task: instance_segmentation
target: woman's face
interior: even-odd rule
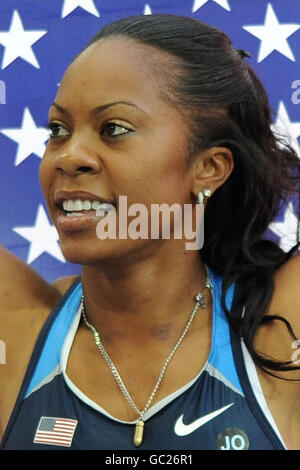
[[[40,167],[40,179],[51,217],[58,231],[63,252],[68,260],[82,264],[106,257],[115,257],[156,246],[169,240],[136,240],[126,239],[100,240],[95,230],[100,219],[95,216],[95,207],[103,202],[114,204],[118,220],[120,196],[127,196],[127,208],[136,203],[143,204],[150,211],[151,204],[173,203],[186,204],[191,203],[191,175],[185,164],[189,138],[189,128],[182,114],[166,100],[161,97],[161,87],[165,86],[152,76],[149,60],[158,67],[166,67],[166,54],[147,46],[142,46],[129,39],[119,38],[108,38],[92,45],[79,56],[66,71],[49,114],[49,121],[52,134]]]

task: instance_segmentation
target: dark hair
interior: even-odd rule
[[[278,212],[281,204],[288,196],[299,191],[300,171],[300,160],[287,143],[280,142],[271,129],[272,115],[265,90],[245,57],[250,57],[246,51],[236,50],[228,36],[218,29],[188,17],[169,15],[143,15],[119,20],[107,25],[89,42],[88,46],[109,36],[124,36],[166,52],[174,58],[174,66],[161,72],[169,79],[168,97],[184,111],[188,111],[193,128],[193,136],[190,153],[215,146],[225,146],[232,151],[234,158],[234,170],[226,182],[212,195],[207,204],[205,214],[205,244],[201,251],[202,260],[214,271],[223,276],[223,289],[222,302],[230,323],[243,339],[255,363],[261,368],[272,375],[276,371],[291,370],[292,362],[282,362],[268,358],[255,351],[253,343],[256,332],[263,322],[279,319],[289,326],[283,317],[265,315],[274,290],[273,275],[292,255],[296,247],[287,254],[275,243],[265,239],[266,231]],[[226,309],[225,296],[228,288],[234,282],[238,285],[241,305],[245,305],[245,313],[236,318]]]

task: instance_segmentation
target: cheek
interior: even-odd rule
[[[156,200],[162,199],[165,202],[176,200],[177,196],[181,199],[181,191],[185,191],[185,184],[187,180],[187,175],[185,161],[185,150],[181,142],[175,140],[174,144],[170,145],[168,141],[164,146],[160,145],[154,146],[154,150],[151,155],[147,155],[147,162],[150,162],[142,168],[143,178],[137,179],[146,195],[148,193]]]
[[[157,161],[148,161],[148,154],[143,160],[147,164],[138,164],[132,169],[127,167],[120,171],[118,181],[115,180],[115,187],[119,196],[126,195],[129,204],[142,203],[147,206],[153,203],[159,204],[162,203],[186,202],[189,194],[188,185],[188,179],[185,170],[185,166],[181,162],[175,161],[171,158],[166,161],[161,160]],[[171,157],[175,155],[172,153]]]
[[[51,183],[51,179],[52,169],[50,165],[46,155],[45,154],[41,162],[39,170],[39,178],[41,187],[44,193],[44,196],[47,197],[47,190]]]

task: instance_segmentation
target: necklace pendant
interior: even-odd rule
[[[136,424],[134,438],[134,442],[135,446],[137,446],[141,445],[143,441],[144,427],[144,421],[141,419],[140,418]]]
[[[203,296],[200,292],[195,296],[195,300],[200,304],[202,308],[206,308],[206,303],[204,298]]]

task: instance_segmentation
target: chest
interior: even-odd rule
[[[213,373],[207,364],[197,380],[174,396],[165,397],[164,401],[155,405],[145,416],[145,424],[144,439],[140,449],[239,450],[277,449],[276,443],[269,439],[249,409],[248,404],[243,395],[217,377],[217,372]],[[112,417],[82,394],[76,387],[65,380],[62,373],[55,376],[45,385],[29,395],[23,402],[13,426],[5,443],[5,449],[41,449],[53,449],[58,445],[51,431],[44,442],[37,441],[37,433],[42,418],[49,417],[53,419],[67,419],[76,422],[76,429],[72,430],[72,438],[70,444],[72,449],[124,449],[131,450],[135,449],[133,441],[135,422],[126,422]],[[53,399],[59,395],[59,400]]]
[[[117,351],[108,349],[112,362],[110,366],[94,343],[92,336],[81,327],[78,331],[69,354],[67,369],[68,376],[77,387],[87,396],[114,417],[121,420],[129,421],[136,420],[139,416],[137,409],[142,412],[146,408],[148,409],[168,396],[176,392],[190,382],[200,373],[207,359],[211,346],[209,336],[199,344],[199,339],[197,335],[191,335],[187,337],[170,360],[166,361],[170,354],[170,347],[159,344],[146,344],[142,347],[127,348]],[[191,351],[197,351],[197,354],[191,354]],[[129,394],[132,400],[128,399]]]

